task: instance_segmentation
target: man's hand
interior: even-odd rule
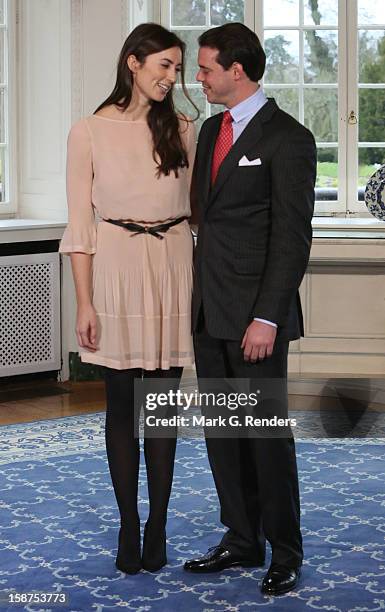
[[[247,328],[241,344],[241,348],[244,349],[244,360],[254,363],[258,360],[262,360],[271,356],[272,353],[277,332],[276,328],[268,324],[254,320]]]

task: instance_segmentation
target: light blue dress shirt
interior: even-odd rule
[[[249,97],[230,109],[228,109],[233,119],[232,128],[233,126],[233,143],[237,140],[250,121],[255,115],[267,102],[267,98],[262,88],[260,86],[257,91]]]
[[[233,144],[239,137],[248,124],[255,115],[267,102],[267,98],[262,88],[260,86],[256,92],[229,110],[233,119],[232,128],[233,126]],[[277,325],[273,322],[259,318],[254,318],[254,320],[263,322],[277,328]]]

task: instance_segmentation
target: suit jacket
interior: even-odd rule
[[[202,305],[208,332],[212,337],[231,340],[241,340],[246,329],[255,316],[278,324],[277,338],[292,340],[303,335],[303,322],[298,290],[308,264],[312,235],[311,221],[314,207],[314,188],[316,173],[316,146],[311,132],[278,107],[273,98],[269,100],[252,119],[235,143],[220,167],[215,183],[211,189],[211,167],[214,148],[222,118],[222,113],[207,119],[202,126],[198,142],[193,178],[196,203],[193,207],[193,216],[198,218],[199,229],[194,258],[193,329],[197,328]],[[250,160],[260,159],[260,165],[239,166],[239,161],[244,155]]]

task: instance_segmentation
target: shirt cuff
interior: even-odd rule
[[[255,321],[259,321],[267,324],[275,328],[277,328],[278,327],[276,323],[263,319],[259,318],[254,318]]]

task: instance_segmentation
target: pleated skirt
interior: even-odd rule
[[[92,265],[93,304],[97,314],[97,340],[98,348],[94,353],[82,348],[81,357],[83,362],[98,364],[116,369],[141,368],[148,370],[165,369],[175,366],[189,366],[194,362],[191,329],[192,264],[193,243],[188,221],[183,222],[169,229],[162,240],[148,234],[136,234],[101,220],[97,230],[97,246]]]

